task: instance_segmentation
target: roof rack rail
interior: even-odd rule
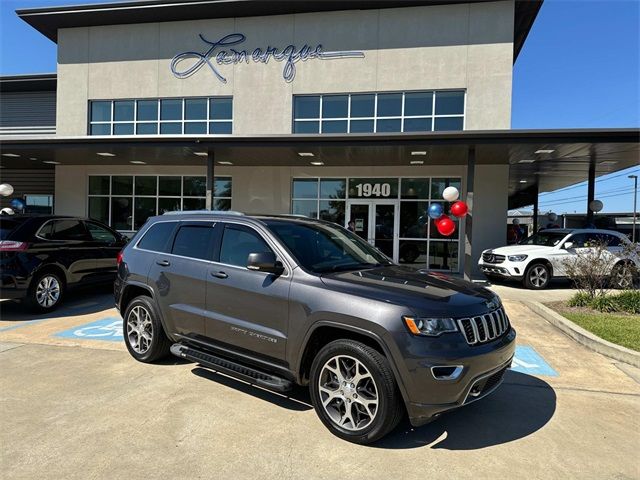
[[[163,215],[198,215],[225,215],[240,216],[244,216],[244,213],[236,211],[226,210],[228,211],[222,210],[185,210],[183,211],[168,211],[163,213]]]

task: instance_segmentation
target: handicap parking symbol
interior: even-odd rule
[[[84,339],[108,341],[118,342],[123,340],[123,324],[122,320],[116,317],[106,317],[106,318],[73,328],[56,334],[57,337],[79,339]]]
[[[511,370],[518,372],[533,375],[554,376],[558,376],[558,374],[543,358],[533,347],[526,345],[518,345],[512,363]]]

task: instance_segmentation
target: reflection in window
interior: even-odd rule
[[[464,130],[465,90],[452,91],[385,92],[380,93],[309,95],[295,95],[293,99],[293,133],[302,134],[320,134],[391,132],[424,132],[438,130]]]
[[[201,97],[199,98],[189,98],[91,101],[88,131],[90,135],[160,135],[203,134],[232,134],[232,97]]]
[[[203,210],[206,205],[206,177],[200,176],[113,175],[91,175],[89,179],[89,188],[88,209],[89,217],[109,225],[119,230],[134,231],[142,227],[149,217],[172,211],[187,210]],[[213,208],[217,210],[230,210],[232,197],[232,177],[214,177]]]

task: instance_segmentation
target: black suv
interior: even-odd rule
[[[115,287],[116,304],[123,316],[126,347],[135,359],[149,363],[171,353],[274,391],[288,391],[294,384],[308,385],[315,410],[328,429],[343,439],[363,444],[373,442],[392,430],[406,411],[413,426],[422,425],[445,411],[466,405],[496,390],[512,360],[516,337],[498,297],[487,289],[440,274],[414,270],[393,264],[385,255],[349,231],[332,223],[292,216],[247,216],[231,213],[185,212],[151,218],[122,252]]]
[[[96,282],[113,282],[116,273],[117,255],[127,242],[127,238],[98,221],[70,217],[43,215],[20,215],[10,216],[2,215],[0,219],[0,298],[23,300],[37,311],[45,312],[55,309],[61,302],[68,287]]]

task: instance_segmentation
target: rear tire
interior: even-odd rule
[[[58,273],[50,272],[43,272],[34,278],[28,291],[26,302],[30,309],[38,313],[45,313],[55,310],[62,302],[66,287],[61,277]]]
[[[551,271],[549,267],[543,263],[534,263],[528,267],[525,273],[523,281],[526,288],[536,290],[541,290],[547,287],[551,279]]]
[[[130,354],[137,360],[144,363],[151,363],[169,355],[171,343],[165,333],[154,305],[150,298],[146,296],[138,296],[131,301],[128,306],[123,317],[123,334],[126,346]]]
[[[345,339],[333,341],[322,348],[312,362],[310,377],[310,392],[313,405],[319,418],[332,433],[342,439],[359,444],[369,444],[383,437],[396,427],[404,413],[394,375],[386,358],[377,351],[359,342]]]

